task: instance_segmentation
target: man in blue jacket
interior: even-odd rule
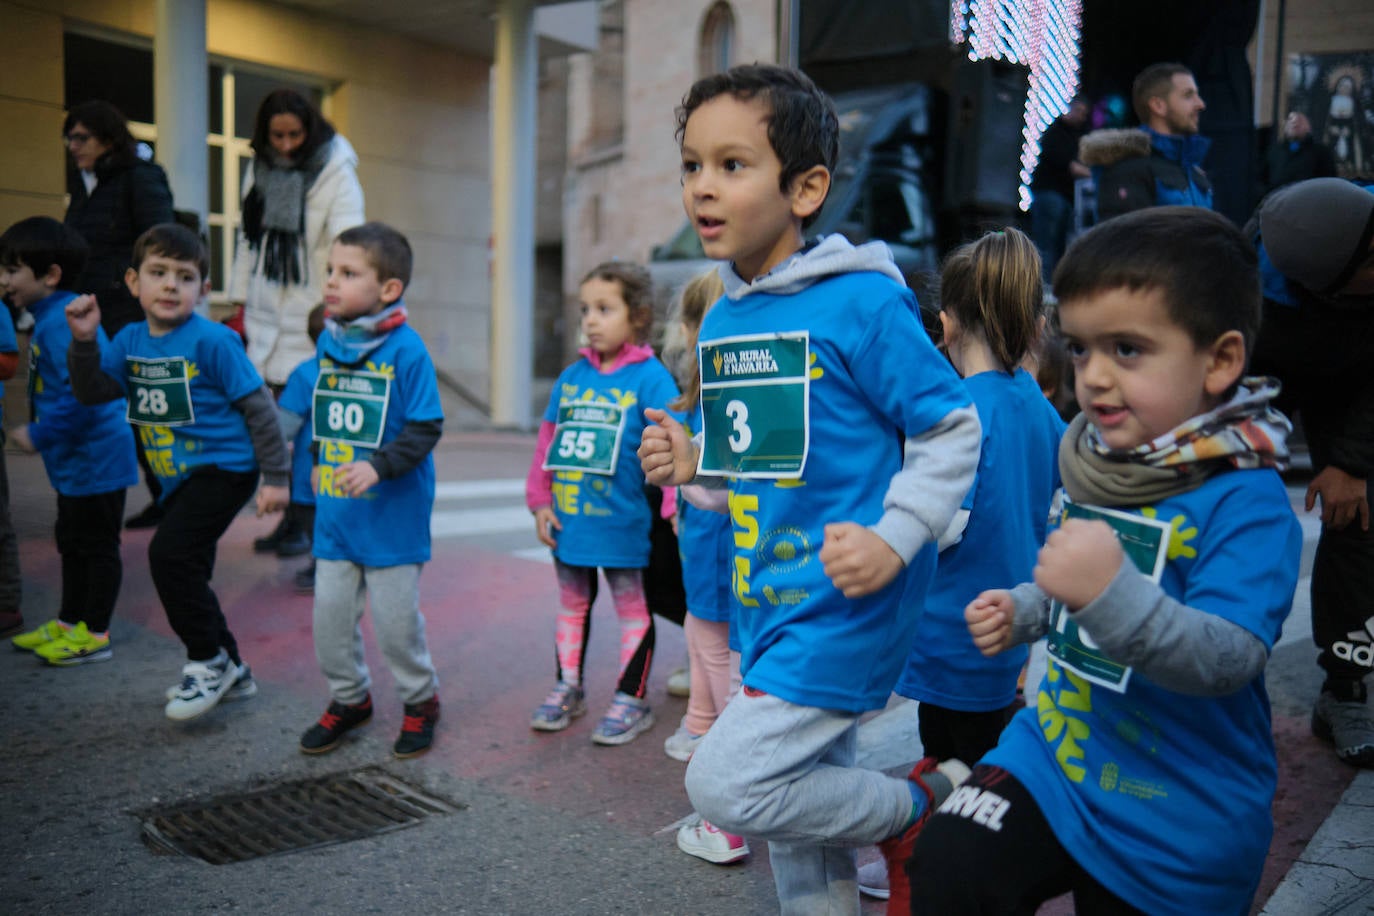
[[[1200,113],[1206,108],[1191,71],[1177,63],[1157,63],[1146,68],[1134,79],[1132,101],[1142,126],[1135,129],[1097,130],[1085,136],[1080,144],[1080,160],[1092,169],[1096,189],[1099,220],[1146,207],[1168,205],[1188,205],[1212,208],[1213,188],[1201,166],[1211,142],[1198,133]]]

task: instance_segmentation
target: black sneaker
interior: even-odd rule
[[[274,530],[268,535],[256,538],[253,543],[253,551],[260,553],[272,553],[277,551],[280,544],[288,537],[296,533],[297,529],[291,516],[288,511],[283,516]]]
[[[303,752],[309,754],[322,754],[334,750],[347,732],[368,722],[372,715],[372,702],[369,694],[360,704],[348,705],[333,701],[317,723],[309,728],[300,738],[300,747]]]
[[[124,524],[125,528],[131,530],[154,528],[159,524],[165,514],[163,508],[155,501],[148,504],[143,510],[127,519]]]
[[[280,539],[276,545],[275,552],[279,557],[288,558],[303,555],[309,553],[312,547],[312,539],[306,531],[298,526],[294,526],[292,530]]]
[[[428,751],[432,743],[434,727],[440,716],[440,704],[437,695],[428,700],[419,704],[405,704],[403,725],[399,736],[393,747],[393,756],[403,759],[418,756]]]
[[[309,564],[296,572],[294,575],[294,586],[296,591],[303,594],[313,593],[315,581],[316,562],[313,557]]]

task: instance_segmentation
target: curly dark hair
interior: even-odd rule
[[[251,146],[257,156],[269,160],[275,155],[269,140],[269,126],[272,117],[279,114],[293,114],[300,120],[305,132],[305,141],[291,156],[296,163],[303,162],[335,136],[335,129],[311,101],[292,89],[281,88],[268,93],[260,103],[256,116]]]

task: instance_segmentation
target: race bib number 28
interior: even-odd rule
[[[126,357],[128,396],[127,420],[135,425],[173,427],[194,423],[194,412],[190,392],[190,374],[187,360],[182,357],[151,359]]]

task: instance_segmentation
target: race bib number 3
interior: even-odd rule
[[[1051,606],[1050,628],[1047,638],[1047,654],[1060,664],[1089,681],[1116,692],[1125,692],[1132,669],[1109,658],[1075,622],[1061,601],[1052,601]],[[1063,517],[1105,521],[1112,527],[1126,555],[1139,571],[1158,583],[1162,574],[1168,550],[1170,527],[1159,520],[1103,508],[1079,505],[1064,499]]]
[[[798,478],[803,473],[809,449],[809,334],[804,332],[733,337],[698,343],[702,382],[703,443],[698,466],[699,474],[751,478]]]
[[[194,411],[190,393],[190,374],[187,360],[182,357],[151,359],[126,357],[128,392],[127,420],[135,425],[175,427],[194,423]]]
[[[603,475],[614,475],[620,450],[625,418],[623,409],[617,404],[583,401],[560,403],[555,433],[543,465],[544,470],[558,470],[581,471]]]
[[[379,373],[328,369],[322,368],[314,390],[312,402],[312,435],[316,441],[344,443],[355,446],[374,449],[381,444],[391,390],[391,379]]]

